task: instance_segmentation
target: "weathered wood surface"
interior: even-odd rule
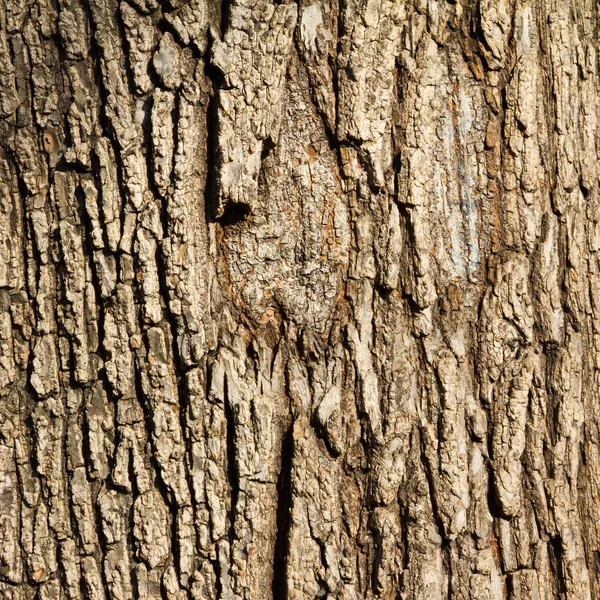
[[[600,206],[598,173],[599,9],[594,0],[230,0],[222,6],[215,0],[0,0],[0,597],[13,600],[443,599],[600,600]]]

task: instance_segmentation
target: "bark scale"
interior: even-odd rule
[[[594,0],[283,0],[74,0],[0,0],[0,597],[12,600],[397,599],[600,600],[600,435],[598,424],[600,349],[600,208],[598,169],[598,8]]]

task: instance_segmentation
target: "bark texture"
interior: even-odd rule
[[[327,0],[51,0],[0,0],[0,597],[9,600],[299,600],[312,598],[406,600],[600,600],[600,323],[599,68],[600,9],[594,0]]]

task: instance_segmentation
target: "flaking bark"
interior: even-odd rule
[[[291,599],[600,600],[600,375],[600,206],[598,170],[599,10],[594,0],[228,0],[0,0],[0,597],[9,600],[274,600]]]

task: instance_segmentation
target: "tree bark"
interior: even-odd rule
[[[0,597],[10,600],[422,599],[600,600],[600,214],[598,145],[600,9],[592,0],[229,0],[39,0],[0,0]]]

